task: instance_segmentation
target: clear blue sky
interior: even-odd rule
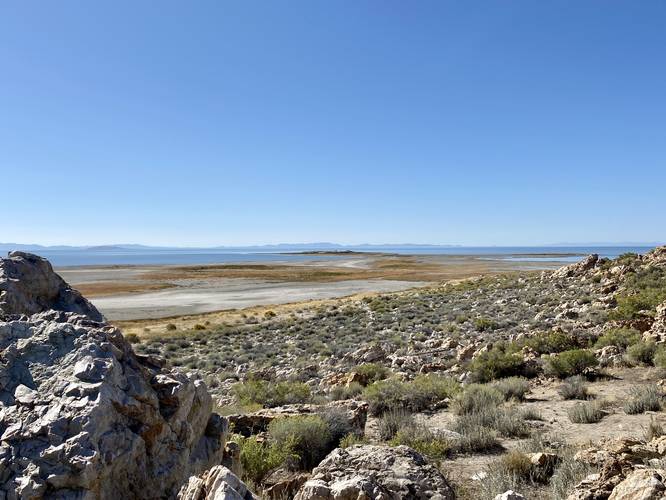
[[[605,241],[653,241],[666,239],[666,11],[665,1],[456,1],[330,0],[157,2],[151,1],[4,1],[0,7],[0,172],[3,184],[0,241],[51,244],[147,243],[152,244],[205,245],[311,241],[449,243],[477,245]]]

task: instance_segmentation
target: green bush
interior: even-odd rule
[[[480,354],[472,361],[471,367],[471,371],[475,380],[479,382],[488,382],[495,379],[514,376],[528,375],[525,371],[525,364],[521,356],[514,352],[508,352],[505,346],[496,346],[491,349]]]
[[[640,341],[630,346],[627,350],[627,357],[631,362],[649,365],[653,365],[653,360],[657,350],[657,344],[653,341]]]
[[[474,325],[477,331],[481,332],[494,330],[498,328],[498,324],[494,321],[490,319],[486,318],[478,318],[474,321]]]
[[[645,312],[648,314],[654,314],[657,306],[666,300],[666,270],[658,267],[650,267],[652,268],[638,271],[629,275],[626,279],[625,284],[629,291],[618,296],[616,309],[611,313],[611,319],[630,320],[639,317]]]
[[[565,351],[553,356],[548,359],[548,371],[559,378],[564,378],[582,374],[585,369],[597,366],[598,362],[593,353],[583,349],[574,349],[576,350]]]
[[[666,368],[666,347],[662,345],[658,345],[654,355],[653,364],[657,367],[662,368]]]
[[[385,379],[390,375],[390,370],[385,366],[374,363],[365,363],[356,367],[351,371],[358,374],[366,380],[365,385],[381,380]]]
[[[636,330],[628,328],[617,328],[610,330],[596,340],[595,347],[597,349],[612,345],[625,349],[641,340],[640,333]]]
[[[347,386],[337,386],[333,387],[329,393],[330,399],[335,401],[340,400],[352,399],[359,395],[363,392],[364,388],[360,383],[356,382],[352,382]]]
[[[443,459],[451,449],[451,444],[449,440],[437,435],[423,425],[414,424],[412,425],[404,426],[397,431],[390,443],[393,446],[404,445],[408,446],[429,458],[436,461]]]
[[[341,438],[339,445],[340,448],[347,448],[354,445],[362,444],[366,444],[367,442],[366,438],[355,433],[351,433]]]
[[[362,397],[369,405],[369,412],[374,415],[380,415],[392,409],[405,409],[414,412],[422,411],[443,400],[455,394],[459,389],[459,384],[450,378],[432,374],[417,376],[413,381],[405,382],[394,379],[388,379],[376,382],[366,387]]]
[[[293,447],[291,442],[287,442],[280,444],[258,442],[254,436],[246,438],[239,435],[233,435],[232,440],[238,443],[240,448],[240,459],[242,466],[244,480],[256,484],[260,484],[264,477],[272,470],[290,461],[294,461],[298,460],[298,456],[293,452]]]
[[[516,348],[528,347],[540,354],[545,354],[558,353],[575,349],[582,347],[576,338],[568,334],[562,332],[550,331],[552,332],[540,333],[522,340],[516,343]]]
[[[269,425],[268,433],[271,443],[279,449],[290,449],[298,458],[296,467],[305,470],[309,470],[318,464],[331,449],[331,434],[328,426],[322,417],[314,415],[308,415],[275,419]]]
[[[457,420],[453,430],[462,436],[451,443],[452,451],[460,453],[470,453],[494,450],[499,447],[499,443],[497,439],[495,431],[485,426],[479,425],[475,420],[463,418]]]
[[[525,399],[525,395],[530,391],[530,386],[528,380],[522,377],[510,377],[498,380],[492,383],[492,387],[498,390],[503,396],[505,401],[513,400],[522,401]]]
[[[235,384],[232,388],[232,392],[237,398],[242,405],[248,405],[259,404],[265,407],[274,407],[289,404],[302,403],[310,401],[311,397],[310,389],[305,383],[297,382],[273,382],[257,379],[251,379],[246,381]]]

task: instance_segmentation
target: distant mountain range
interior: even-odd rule
[[[303,251],[308,250],[331,251],[351,249],[360,250],[407,249],[411,248],[426,249],[476,247],[464,245],[444,245],[407,243],[397,244],[370,244],[348,245],[326,242],[314,242],[312,243],[286,243],[262,245],[235,246],[193,247],[185,247],[153,246],[137,244],[117,244],[86,246],[80,246],[60,245],[48,246],[36,244],[0,243],[0,252],[6,252],[15,250],[32,252],[47,251],[65,251],[110,252],[124,251],[126,252],[137,251],[200,250],[260,251]],[[597,242],[575,243],[559,243],[547,245],[515,245],[515,247],[537,248],[552,247],[653,247],[665,244],[658,242]],[[488,245],[486,246],[475,246],[479,248],[504,248],[508,246]]]

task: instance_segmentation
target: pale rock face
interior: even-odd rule
[[[454,492],[446,480],[436,468],[431,465],[419,454],[407,446],[390,447],[374,445],[356,445],[343,449],[339,448],[330,453],[312,472],[312,477],[301,487],[294,500],[356,500],[361,498],[371,500],[429,499],[438,500],[451,500],[455,498]]]
[[[158,360],[136,355],[119,330],[102,322],[99,312],[55,275],[46,261],[26,254],[12,254],[11,259],[0,259],[1,320],[0,325],[0,498],[15,499],[59,498],[64,499],[173,498],[187,478],[221,461],[227,424],[226,420],[211,412],[212,402],[203,382],[178,373],[161,370]]]
[[[563,267],[554,272],[552,276],[556,278],[567,278],[581,276],[591,269],[593,269],[599,260],[599,256],[596,254],[591,254],[580,262]]]
[[[203,473],[200,477],[194,476],[190,478],[187,484],[183,486],[178,495],[178,500],[255,500],[254,495],[250,492],[242,481],[229,469],[221,465],[218,465]]]
[[[614,488],[608,500],[657,500],[666,498],[666,484],[665,486],[666,471],[662,469],[636,469]]]
[[[21,314],[30,315],[52,309],[60,311],[79,313],[95,321],[104,321],[102,314],[87,300],[77,291],[73,289],[57,274],[53,270],[50,263],[45,259],[25,252],[11,252],[8,259],[1,259],[0,270],[0,314],[11,315]]]

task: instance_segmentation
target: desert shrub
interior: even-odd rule
[[[460,453],[469,453],[493,450],[499,448],[499,443],[497,439],[495,431],[487,427],[480,425],[472,419],[462,418],[458,418],[454,426],[453,430],[462,436],[451,443],[452,451]]]
[[[310,388],[304,383],[298,382],[273,382],[257,379],[252,379],[235,384],[232,388],[233,393],[243,405],[259,404],[265,407],[270,407],[281,406],[286,404],[303,403],[309,401],[311,398]]]
[[[405,398],[407,408],[415,412],[419,412],[428,409],[433,405],[453,396],[459,392],[461,385],[452,378],[438,375],[431,373],[432,374],[419,375],[410,382],[406,383],[406,393]]]
[[[666,434],[666,433],[662,425],[653,418],[651,418],[649,423],[644,433],[646,443],[654,439],[662,436]]]
[[[201,324],[198,323],[194,325],[193,329],[199,331],[207,329],[205,328],[207,327]]]
[[[166,330],[169,331],[175,331],[177,328],[175,324],[171,323],[170,323],[166,325]]]
[[[321,416],[312,415],[274,419],[269,425],[268,433],[270,441],[279,449],[288,448],[298,457],[296,467],[308,470],[317,465],[331,449],[331,436],[328,425]]]
[[[563,500],[567,498],[578,483],[584,478],[596,470],[588,464],[574,459],[574,452],[566,449],[565,453],[559,453],[560,459],[550,480],[552,498],[556,500]]]
[[[354,445],[361,444],[366,444],[367,440],[364,436],[360,436],[355,433],[350,433],[345,436],[340,440],[339,447],[342,448],[346,448]]]
[[[374,363],[367,363],[357,366],[351,371],[357,373],[361,376],[367,381],[366,384],[369,384],[387,378],[391,371],[386,367],[382,365]]]
[[[327,426],[329,433],[331,445],[333,447],[337,447],[342,438],[354,432],[354,428],[351,423],[346,412],[342,409],[333,407],[331,408],[327,408],[318,415],[323,419]]]
[[[508,490],[524,490],[524,486],[534,482],[534,474],[535,470],[528,456],[517,450],[512,450],[489,464],[485,471],[486,475],[482,480],[480,484],[483,498],[493,498]]]
[[[246,438],[235,434],[232,439],[239,444],[240,450],[240,459],[242,466],[244,480],[258,485],[268,473],[268,472],[290,461],[298,460],[298,456],[294,454],[291,441],[280,444],[258,442],[253,436]]]
[[[398,408],[385,412],[379,420],[377,426],[377,428],[380,439],[387,441],[392,439],[400,429],[415,424],[412,415],[404,409]]]
[[[588,385],[584,377],[577,375],[568,378],[563,381],[558,388],[558,393],[566,400],[570,400],[574,399],[583,400],[589,399]]]
[[[494,431],[498,434],[505,437],[525,437],[529,435],[529,429],[523,418],[521,413],[512,408],[487,407],[483,409],[479,409],[471,413],[460,415],[457,419],[453,430],[462,434],[464,430],[479,427],[484,427]]]
[[[357,382],[353,382],[346,386],[337,386],[333,387],[329,393],[330,399],[335,401],[339,400],[352,399],[359,395],[363,392],[363,386]]]
[[[624,349],[640,341],[640,333],[636,330],[628,328],[617,328],[607,331],[605,334],[598,338],[595,344],[595,348],[601,348],[612,345],[620,347]]]
[[[483,318],[477,318],[474,322],[474,326],[477,331],[481,332],[494,330],[499,326],[496,322],[491,319],[481,317]]]
[[[666,270],[658,267],[650,267],[652,268],[638,271],[629,275],[626,279],[627,292],[618,296],[616,309],[611,314],[611,319],[629,320],[640,316],[645,312],[648,314],[654,314],[655,308],[666,299]]]
[[[559,378],[564,378],[581,374],[587,368],[594,367],[599,363],[592,352],[582,349],[575,349],[573,350],[565,351],[553,356],[548,359],[548,370],[553,374]]]
[[[630,399],[622,406],[626,414],[638,414],[643,413],[646,411],[657,411],[661,409],[662,400],[663,396],[661,390],[655,385],[649,385],[641,387],[634,387],[630,392]]]
[[[471,371],[474,379],[480,382],[488,382],[500,378],[524,375],[528,375],[525,371],[525,364],[521,356],[513,352],[508,352],[505,346],[496,346],[491,349],[480,354],[471,362]]]
[[[124,336],[127,341],[132,344],[137,344],[141,342],[141,341],[140,337],[136,334],[132,333],[129,333]]]
[[[627,350],[627,358],[634,363],[641,364],[652,365],[655,354],[657,350],[657,346],[655,342],[651,341],[640,341],[630,346]]]
[[[573,423],[595,423],[600,421],[605,414],[604,409],[604,404],[599,401],[590,401],[586,402],[580,402],[575,404],[567,411],[569,419]]]
[[[496,389],[502,394],[505,401],[514,400],[520,401],[524,400],[525,396],[530,390],[529,382],[524,377],[510,377],[498,380],[493,383],[492,387]]]
[[[369,405],[369,412],[374,415],[380,415],[389,410],[402,408],[415,412],[422,411],[456,393],[459,389],[459,384],[450,378],[432,374],[417,376],[413,381],[405,382],[394,379],[388,379],[376,382],[366,387],[362,397]]]
[[[562,332],[550,331],[552,332],[539,333],[516,343],[516,347],[521,347],[526,346],[541,354],[545,354],[558,353],[575,349],[581,347],[579,341],[571,335]]]
[[[433,460],[440,460],[446,457],[451,448],[449,440],[434,433],[423,425],[415,424],[402,427],[395,434],[390,443],[392,446],[405,445],[410,447],[422,454]]]
[[[497,408],[504,400],[504,396],[499,390],[492,386],[479,384],[471,384],[466,387],[464,391],[456,396],[451,409],[458,415],[467,415],[487,410],[489,408]]]
[[[666,349],[663,345],[659,345],[656,349],[653,359],[653,364],[657,367],[662,368],[666,368]]]

